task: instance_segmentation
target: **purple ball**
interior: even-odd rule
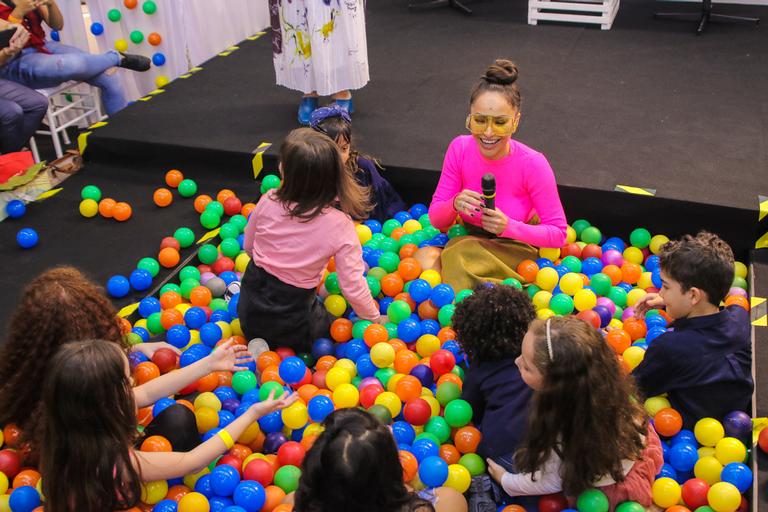
[[[381,385],[380,381],[375,377],[371,376],[372,377],[367,377],[361,380],[358,387],[361,390],[365,388],[367,386],[372,384],[376,384]]]
[[[217,276],[212,272],[203,272],[200,277],[200,281],[201,285],[205,285],[208,281]]]
[[[593,309],[600,317],[601,324],[601,328],[606,327],[610,322],[613,316],[610,311],[606,306],[598,305],[593,308]]]
[[[222,409],[226,410],[234,414],[241,403],[237,398],[226,398],[222,403]]]
[[[265,440],[263,446],[263,453],[268,454],[275,454],[282,445],[288,441],[287,437],[281,432],[273,432],[266,435]]]
[[[628,306],[622,313],[622,322],[623,322],[630,318],[634,317],[635,313],[634,307],[632,306]]]
[[[606,297],[599,297],[597,300],[597,306],[605,306],[610,311],[611,319],[616,312],[616,307],[613,301]]]
[[[602,254],[602,261],[604,265],[615,265],[620,267],[623,264],[624,260],[622,253],[614,249],[610,249]]]
[[[434,383],[434,375],[430,367],[422,364],[417,364],[419,365],[414,366],[409,374],[417,378],[421,382],[422,386],[429,387]]]
[[[752,431],[752,421],[749,415],[742,411],[734,411],[725,415],[723,422],[726,436],[733,437],[739,439],[743,439],[749,436]]]
[[[733,287],[728,290],[727,296],[741,296],[748,299],[748,295],[747,291],[742,288],[737,287]]]

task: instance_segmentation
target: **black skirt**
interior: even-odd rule
[[[330,325],[334,318],[325,308],[317,296],[315,289],[305,289],[286,284],[259,266],[249,263],[241,282],[241,287],[238,305],[238,315],[241,327],[246,339],[261,338],[265,339],[271,348],[286,347],[294,349],[297,353],[309,352],[313,343],[317,338],[328,337]]]

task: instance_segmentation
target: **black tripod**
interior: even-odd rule
[[[712,12],[712,0],[703,0],[701,13],[654,13],[654,18],[665,19],[670,19],[686,21],[694,21],[698,20],[698,26],[696,32],[697,35],[701,35],[709,22],[745,21],[746,22],[759,23],[759,18],[717,14]]]
[[[429,0],[429,1],[418,3],[413,3],[409,4],[409,9],[418,9],[438,7],[446,5],[459,11],[467,15],[472,15],[472,10],[458,0]]]

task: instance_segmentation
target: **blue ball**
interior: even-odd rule
[[[199,307],[195,306],[190,308],[185,312],[184,317],[185,324],[192,329],[198,329],[204,325],[207,320],[207,316],[206,311]]]
[[[608,307],[601,305],[597,305],[592,309],[599,315],[601,322],[601,328],[605,328],[609,324],[612,317],[610,309]]]
[[[452,303],[455,297],[455,293],[453,289],[450,285],[446,284],[439,284],[435,286],[430,295],[430,300],[439,308]]]
[[[622,252],[626,249],[626,244],[621,238],[617,237],[611,237],[606,239],[602,246],[603,252],[612,249]]]
[[[392,432],[395,439],[398,444],[405,444],[409,445],[414,442],[415,436],[415,432],[414,428],[410,424],[405,421],[398,421],[392,424]]]
[[[415,219],[419,219],[424,214],[428,213],[428,207],[421,203],[415,203],[409,210],[410,215]]]
[[[435,320],[431,319],[425,319],[420,322],[422,335],[427,334],[437,335],[441,328],[439,323]]]
[[[376,220],[371,219],[364,222],[364,226],[365,225],[370,229],[373,234],[382,232],[382,226],[380,222]]]
[[[395,214],[393,218],[403,224],[408,220],[410,220],[413,218],[409,212],[405,211],[400,211]]]
[[[235,505],[231,505],[224,508],[220,511],[221,512],[248,512],[243,507]],[[212,507],[210,512],[219,512],[219,511],[214,511]]]
[[[252,404],[260,401],[259,396],[259,391],[258,387],[250,390],[243,394],[241,398],[241,402],[244,403],[248,402]]]
[[[412,281],[411,281],[407,290],[412,299],[417,303],[421,303],[425,300],[429,299],[432,293],[432,288],[430,284],[426,280],[422,279],[417,279]]]
[[[136,269],[131,272],[129,279],[130,284],[134,290],[139,291],[143,291],[148,289],[151,287],[153,278],[150,272],[146,270],[142,269]]]
[[[146,329],[142,327],[134,327],[131,332],[135,333],[136,334],[141,338],[143,342],[145,342],[149,341],[151,336],[147,329]]]
[[[128,355],[129,364],[132,369],[136,366],[142,362],[150,361],[149,358],[145,355],[139,352],[133,352]]]
[[[381,314],[386,314],[387,309],[389,306],[394,300],[394,299],[395,298],[386,296],[379,300],[379,309]]]
[[[301,381],[305,376],[307,369],[306,365],[301,358],[294,356],[290,356],[281,361],[278,369],[279,375],[287,384],[295,384]]]
[[[169,499],[164,499],[156,504],[153,509],[153,512],[177,512],[178,508],[177,502],[173,500]]]
[[[238,398],[237,394],[232,387],[228,386],[218,386],[213,392],[216,396],[222,403],[228,399],[236,399]]]
[[[58,42],[60,41],[60,35],[58,31],[54,30],[50,32],[50,35],[52,40]]]
[[[210,512],[224,512],[229,508],[234,507],[234,502],[231,498],[227,497],[214,496],[209,498]]]
[[[110,277],[107,283],[107,291],[111,297],[120,298],[127,296],[130,291],[130,283],[128,279],[124,276],[120,275],[115,275]]]
[[[407,318],[400,323],[397,328],[398,338],[407,343],[411,343],[417,340],[421,335],[421,329],[420,322],[412,318]]]
[[[595,257],[590,257],[585,259],[582,263],[582,273],[590,277],[595,274],[601,272],[603,265],[600,259]]]
[[[155,53],[152,57],[152,61],[155,66],[163,66],[166,62],[166,58],[164,54],[159,52]]]
[[[214,323],[220,321],[224,321],[228,323],[232,320],[232,318],[228,311],[222,310],[217,310],[212,312],[210,316],[209,321]]]
[[[665,441],[661,441],[661,445],[663,454],[663,459],[665,462],[669,462],[669,446]],[[652,419],[651,422],[652,424]]]
[[[235,504],[242,508],[246,512],[259,512],[263,506],[266,500],[266,494],[264,489],[260,483],[253,481],[246,481],[240,483],[235,490],[233,497]]]
[[[666,328],[667,324],[667,320],[662,316],[658,314],[653,315],[646,315],[645,319],[646,325],[649,330],[656,327]]]
[[[361,379],[364,378],[373,376],[378,369],[373,363],[369,354],[366,353],[358,357],[355,362],[357,368],[357,372]]]
[[[258,420],[259,425],[262,431],[266,434],[270,433],[281,432],[284,426],[281,415],[280,411],[275,411],[271,413],[264,416]]]
[[[653,270],[651,274],[651,279],[653,286],[659,289],[663,286],[663,283],[660,274],[660,269],[656,268],[658,269]]]
[[[8,202],[5,207],[8,217],[16,219],[22,217],[26,211],[26,207],[23,201],[15,199]]]
[[[9,506],[13,512],[30,512],[40,505],[40,496],[37,490],[31,486],[21,486],[12,491],[9,501]]]
[[[225,410],[218,410],[219,422],[219,427],[224,428],[236,418],[233,413],[229,411]]]
[[[336,345],[335,353],[335,357],[338,359],[346,358],[346,354],[347,348],[348,343],[340,343]]]
[[[93,35],[96,36],[102,35],[104,31],[104,27],[101,23],[95,22],[91,24],[90,30]]]
[[[231,296],[227,306],[227,311],[232,319],[238,318],[237,307],[238,309],[240,294],[238,293]]]
[[[328,355],[332,355],[334,352],[334,343],[331,339],[327,338],[318,338],[313,344],[311,352],[313,359],[317,360],[324,356]]]
[[[16,236],[17,243],[20,247],[24,249],[28,249],[32,248],[38,244],[39,238],[38,234],[34,229],[30,228],[23,228],[19,230]]]
[[[211,498],[214,494],[211,483],[212,474],[206,474],[199,478],[195,484],[194,491],[204,495],[207,498]]]
[[[361,357],[361,356],[369,353],[369,349],[363,340],[355,338],[344,344],[345,346],[344,353],[346,358],[354,361]]]
[[[556,265],[554,268],[558,274],[558,275],[561,279],[565,274],[572,272],[571,271],[567,266],[563,265]]]
[[[644,264],[646,271],[652,272],[656,270],[660,269],[660,258],[656,255],[650,255],[646,260]]]
[[[658,337],[666,333],[666,329],[663,327],[653,327],[648,330],[646,334],[646,343],[650,344],[654,340]]]
[[[677,471],[668,463],[664,463],[660,471],[656,476],[657,478],[666,477],[671,478],[675,480],[677,479]]]
[[[182,353],[180,357],[180,367],[185,367],[207,356],[211,352],[210,348],[204,345],[200,344],[196,344],[191,347]],[[203,349],[208,349],[207,350],[201,350]],[[201,349],[196,348],[201,347]]]
[[[687,472],[691,471],[699,458],[696,445],[685,442],[672,445],[669,452],[669,462],[676,471],[683,472]]]
[[[211,480],[211,489],[215,495],[226,497],[231,496],[240,482],[240,477],[238,472],[232,467],[226,464],[221,464],[223,465],[216,466],[210,474]]]
[[[170,398],[165,397],[156,401],[153,407],[152,412],[153,417],[157,418],[161,412],[170,407],[176,404],[176,401]]]
[[[238,277],[236,273],[232,271],[225,271],[217,276],[225,282],[225,284],[229,285],[233,282],[238,281]]]
[[[682,429],[670,439],[670,444],[673,446],[679,443],[687,443],[695,446],[697,445],[697,441],[693,432],[686,429]]]
[[[420,462],[418,472],[419,477],[422,482],[429,487],[438,487],[444,484],[448,476],[448,465],[443,459],[438,456],[430,456]]]
[[[199,330],[200,336],[202,343],[209,347],[213,347],[222,339],[223,333],[221,329],[217,324],[209,322],[203,325]]]
[[[538,258],[538,259],[534,261],[536,262],[539,268],[540,269],[548,267],[550,267],[554,268],[554,264],[550,259],[546,258]]]
[[[742,463],[734,462],[726,465],[723,469],[720,476],[721,481],[728,482],[737,487],[740,493],[745,493],[750,487],[753,481],[753,474],[750,468]]]
[[[427,458],[433,456],[439,456],[439,446],[433,441],[427,438],[422,438],[415,440],[412,444],[412,452],[420,464]]]
[[[307,405],[308,414],[312,421],[319,423],[323,421],[330,413],[334,411],[334,405],[331,399],[322,395],[317,395],[310,399]]]
[[[161,312],[161,305],[158,299],[154,297],[146,297],[139,302],[138,311],[140,315],[144,318],[148,317],[152,314],[156,312]]]
[[[415,366],[411,369],[410,374],[420,380],[422,386],[430,387],[434,382],[434,374],[432,370],[428,365],[420,364]]]
[[[621,282],[617,284],[617,288],[618,287],[622,289],[626,292],[628,293],[634,288],[633,285],[630,284],[625,282]]]
[[[166,341],[175,347],[180,349],[185,347],[191,341],[191,334],[189,329],[183,325],[177,324],[168,329],[166,333]]]

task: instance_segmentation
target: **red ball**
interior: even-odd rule
[[[695,478],[687,480],[681,487],[682,494],[682,498],[686,505],[692,510],[708,504],[707,494],[710,488],[710,486],[702,479]]]
[[[160,246],[160,250],[169,247],[176,249],[178,251],[181,249],[179,241],[173,237],[166,237],[162,239]]]
[[[178,392],[178,395],[182,396],[187,395],[193,393],[197,391],[197,385],[198,383],[199,382],[195,381],[190,384]]]
[[[581,259],[582,253],[582,249],[578,244],[574,243],[569,243],[564,246],[561,250],[561,257],[563,258],[570,255]]]
[[[327,371],[321,370],[317,370],[312,377],[312,384],[316,386],[320,389],[326,389],[326,380],[325,382]]]
[[[168,348],[160,348],[152,355],[152,362],[156,364],[162,374],[164,374],[176,369],[178,361],[178,357],[175,352]]]
[[[250,460],[243,471],[243,480],[250,480],[258,482],[265,487],[269,486],[273,482],[274,474],[274,469],[271,463],[263,459],[257,459]]]
[[[539,500],[538,507],[539,512],[559,512],[569,508],[568,501],[562,493],[543,495]]]
[[[384,390],[382,386],[374,384],[369,384],[363,388],[360,392],[360,401],[361,405],[367,409],[375,404],[375,400],[377,396],[384,392]]]
[[[242,477],[242,459],[235,457],[231,455],[227,454],[220,458],[216,465],[218,466],[223,465],[229,465],[237,470],[238,474]]]
[[[602,249],[599,245],[593,244],[588,244],[582,249],[581,254],[581,258],[584,259],[591,257],[602,258]]]
[[[434,352],[430,357],[429,364],[436,377],[450,372],[455,367],[455,359],[454,354],[447,350],[441,349]]]
[[[226,271],[233,271],[235,267],[234,261],[228,257],[222,256],[211,266],[212,273],[213,271],[217,276]]]
[[[224,212],[227,216],[231,216],[239,214],[242,208],[242,204],[240,200],[235,196],[228,197],[223,203]]]
[[[282,360],[286,359],[287,357],[291,357],[296,355],[295,351],[293,349],[286,347],[279,347],[275,349],[275,351]]]
[[[202,274],[209,272],[211,272],[211,266],[206,264],[201,264],[197,266],[199,272]]]
[[[592,325],[595,329],[599,329],[601,324],[601,320],[599,314],[593,310],[586,310],[578,313],[576,317]]]
[[[280,446],[277,453],[279,466],[292,465],[300,468],[306,452],[304,447],[300,443],[293,441],[288,441]]]
[[[3,473],[11,480],[19,473],[21,465],[21,456],[14,450],[8,449],[0,450],[0,471]]]
[[[431,416],[431,408],[429,404],[421,398],[416,398],[406,402],[403,412],[404,417],[408,423],[418,426],[426,424]]]
[[[303,385],[312,383],[312,374],[308,367],[307,369],[306,367],[304,377],[298,382],[294,384],[290,385],[292,389],[297,390]]]
[[[764,428],[764,429],[760,431],[758,439],[758,444],[762,450],[766,453],[768,453],[768,428]]]

